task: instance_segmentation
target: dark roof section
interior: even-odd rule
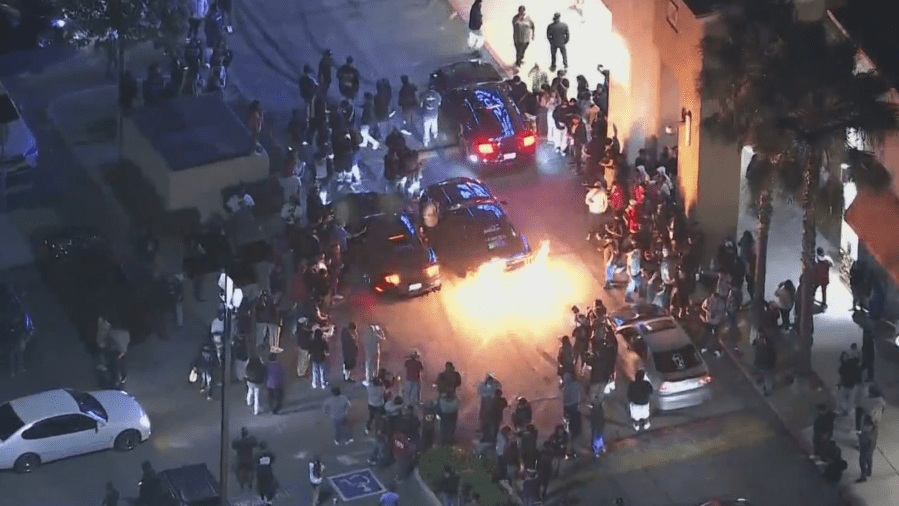
[[[163,101],[158,104],[142,107],[131,116],[137,127],[148,139],[174,172],[249,155],[257,148],[248,128],[221,98],[209,95],[198,97],[180,97]]]
[[[866,55],[870,58],[881,74],[887,78],[895,86],[899,87],[899,39],[899,30],[896,30],[894,11],[890,8],[890,2],[884,2],[880,0],[854,0],[845,6],[832,11],[833,15],[849,34],[849,36],[859,44]]]
[[[687,7],[692,11],[695,16],[700,17],[706,16],[710,14],[720,5],[728,1],[729,0],[683,0]]]

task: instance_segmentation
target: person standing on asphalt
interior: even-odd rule
[[[323,404],[323,411],[332,423],[334,428],[334,439],[335,445],[353,442],[351,427],[349,426],[348,416],[351,404],[348,398],[341,393],[341,389],[336,386],[331,388],[332,396],[325,400]]]
[[[446,362],[444,371],[439,374],[436,381],[436,386],[439,394],[446,394],[451,393],[455,397],[456,390],[461,384],[461,375],[456,371],[453,362]]]
[[[566,373],[563,379],[562,391],[563,413],[564,420],[567,422],[572,446],[572,454],[575,442],[580,436],[582,431],[582,417],[580,411],[580,404],[584,391],[582,384],[576,378],[573,374]]]
[[[547,26],[547,38],[550,44],[551,56],[551,62],[550,71],[556,71],[556,55],[557,51],[561,53],[564,68],[568,69],[567,51],[566,46],[570,38],[569,26],[560,20],[561,14],[556,12],[553,17],[553,22]]]
[[[372,150],[377,150],[381,147],[379,141],[374,138],[373,135],[379,135],[378,128],[378,121],[376,117],[376,106],[375,97],[369,92],[365,92],[363,100],[360,129],[360,135],[362,140],[359,146],[363,148],[371,145]]]
[[[496,406],[496,391],[501,388],[501,384],[495,379],[491,373],[488,373],[485,378],[477,387],[477,393],[480,399],[479,420],[480,433],[486,434],[495,432],[498,428],[494,429],[492,426],[495,418],[492,413]]]
[[[107,482],[105,492],[104,498],[102,502],[102,506],[118,506],[118,502],[120,497],[120,494],[114,486],[112,482]]]
[[[775,372],[777,360],[776,348],[764,333],[760,332],[757,339],[753,342],[754,356],[754,365],[759,374],[758,382],[762,387],[763,395],[767,396],[772,393],[775,385]]]
[[[306,118],[311,118],[312,114],[312,103],[319,86],[318,82],[313,75],[313,69],[307,64],[303,65],[303,72],[298,82],[300,94],[305,106]]]
[[[438,407],[440,419],[441,441],[441,445],[450,445],[454,444],[456,427],[458,417],[459,401],[456,397],[454,389],[441,394],[438,401]]]
[[[312,364],[312,389],[319,388],[323,389],[327,386],[326,375],[326,365],[329,354],[329,344],[324,338],[323,332],[321,328],[316,328],[308,347],[309,354]]]
[[[332,80],[332,72],[334,64],[331,50],[326,48],[323,53],[318,65],[318,82],[320,87],[320,91],[326,96]]]
[[[207,16],[209,9],[209,4],[208,0],[190,0],[188,13],[188,31],[187,38],[190,39],[198,37],[201,23]]]
[[[861,357],[861,367],[863,374],[863,381],[869,383],[874,381],[874,369],[876,354],[874,335],[873,331],[863,330],[862,338]]]
[[[715,291],[709,295],[702,305],[702,313],[701,318],[704,325],[704,329],[701,352],[713,351],[716,357],[721,357],[720,344],[720,329],[726,317],[726,303],[721,293]]]
[[[417,351],[413,351],[404,363],[406,373],[403,385],[403,397],[408,401],[409,405],[416,406],[421,402],[421,378],[424,368]]]
[[[198,372],[201,382],[201,393],[205,393],[207,400],[212,400],[212,380],[213,374],[219,361],[216,355],[214,346],[208,342],[202,346],[198,355],[194,361],[193,366]]]
[[[878,432],[870,416],[865,416],[861,429],[858,433],[859,463],[861,476],[856,481],[856,483],[866,482],[872,473],[873,455],[876,448]]]
[[[315,455],[309,465],[309,477],[311,489],[311,498],[312,496],[311,505],[314,506],[319,506],[321,488],[323,481],[323,472],[325,468],[318,455]]]
[[[353,378],[353,371],[357,365],[358,354],[359,350],[357,328],[355,322],[350,322],[341,332],[341,349],[343,361],[343,377],[345,382],[356,382]]]
[[[134,502],[139,506],[151,506],[153,498],[159,485],[159,477],[149,461],[144,461],[141,465],[142,471],[141,478],[138,484],[139,490],[137,500]]]
[[[603,229],[605,218],[609,205],[608,197],[605,188],[604,182],[600,179],[596,179],[590,187],[586,195],[585,200],[590,216],[586,240],[590,240],[593,238],[600,239],[600,235]]]
[[[847,415],[855,410],[858,404],[858,388],[861,377],[861,368],[859,358],[845,351],[841,353],[838,371],[839,377],[838,390],[838,413],[843,416]]]
[[[874,385],[870,385],[867,390],[867,394],[861,401],[855,411],[856,423],[856,431],[861,430],[862,420],[865,416],[870,417],[875,427],[879,429],[880,423],[886,404],[878,387]]]
[[[387,393],[379,377],[374,377],[366,387],[368,410],[368,417],[365,428],[365,434],[369,434],[373,428],[377,434],[383,422],[384,416],[386,415],[385,406]]]
[[[248,406],[252,406],[254,415],[258,415],[260,411],[260,390],[266,382],[266,368],[259,354],[265,349],[260,347],[255,354],[249,358],[246,369],[247,396],[246,400]]]
[[[268,394],[268,399],[272,414],[278,414],[282,406],[284,395],[285,372],[283,366],[278,362],[276,353],[269,354],[269,361],[266,367],[266,386]]]
[[[637,371],[635,379],[628,385],[627,396],[629,404],[630,415],[633,422],[634,428],[637,432],[650,428],[650,402],[651,396],[654,390],[651,384],[645,377],[645,371],[641,369]]]
[[[254,453],[255,449],[258,445],[256,438],[250,435],[247,428],[243,427],[240,432],[240,437],[236,439],[232,442],[232,448],[236,453],[236,471],[237,481],[240,487],[241,491],[252,488],[253,482],[254,460]]]
[[[813,456],[824,461],[826,446],[833,438],[836,415],[828,405],[820,402],[816,407],[818,413],[813,423]]]
[[[403,75],[401,78],[401,86],[398,93],[398,104],[402,110],[403,118],[403,124],[402,133],[406,135],[411,135],[411,131],[415,109],[419,105],[418,96],[418,90],[416,86],[410,82],[409,76]]]
[[[469,13],[469,25],[468,46],[474,56],[480,56],[480,51],[484,44],[485,38],[482,29],[483,25],[482,0],[474,0]]]
[[[460,487],[461,483],[460,478],[452,469],[450,465],[445,465],[443,469],[443,473],[437,484],[436,491],[441,500],[442,506],[461,506],[459,503]]]
[[[430,147],[432,143],[438,139],[439,133],[439,112],[442,101],[441,95],[436,89],[435,85],[431,84],[428,90],[423,93],[420,98],[420,105],[422,110],[423,126],[423,144],[425,148]]]
[[[534,23],[526,13],[526,9],[523,5],[518,8],[518,13],[514,16],[512,21],[513,27],[513,38],[516,54],[515,66],[520,67],[523,63],[526,50],[530,42],[534,40],[535,36],[535,27]]]
[[[545,501],[548,490],[548,486],[553,477],[554,471],[554,453],[552,447],[547,440],[541,446],[538,457],[536,471],[539,484],[538,496],[540,500]]]
[[[540,480],[537,471],[534,469],[525,469],[523,473],[522,491],[523,505],[526,506],[536,506],[540,501]]]
[[[352,57],[347,57],[344,65],[338,68],[336,74],[338,81],[338,87],[341,95],[347,99],[351,103],[357,98],[360,86],[360,76],[359,72],[353,65],[354,61]]]
[[[255,305],[256,323],[256,346],[262,346],[267,342],[272,353],[277,353],[283,351],[279,346],[279,330],[280,332],[278,309],[277,305],[267,290],[263,290],[257,300]]]
[[[365,379],[362,385],[367,385],[377,373],[380,367],[380,349],[382,341],[386,339],[382,329],[377,325],[370,325],[370,329],[366,336],[366,340],[364,349],[365,355]]]
[[[258,446],[260,451],[255,460],[257,491],[264,505],[271,506],[276,492],[276,482],[273,470],[273,463],[276,457],[267,448],[267,444],[261,441]]]

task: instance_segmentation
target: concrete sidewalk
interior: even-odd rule
[[[861,346],[861,329],[852,319],[852,297],[847,287],[841,283],[837,269],[832,269],[827,308],[814,316],[814,345],[812,351],[813,369],[821,382],[821,389],[800,395],[794,388],[787,386],[790,364],[784,369],[784,352],[778,356],[781,367],[776,391],[765,399],[805,450],[811,455],[812,425],[816,412],[815,405],[820,402],[833,404],[833,393],[838,381],[839,354],[855,343]],[[848,465],[840,484],[844,496],[853,504],[861,506],[894,506],[899,500],[899,379],[896,363],[885,358],[897,354],[891,341],[878,336],[877,343],[878,350],[874,381],[884,393],[887,404],[881,423],[873,467],[873,476],[864,483],[854,483],[859,474],[857,443],[853,416],[840,417],[837,422],[835,438]],[[785,279],[797,280],[800,271],[801,233],[801,210],[794,205],[779,203],[776,207],[770,232],[767,273],[766,299],[771,300],[778,284]],[[748,326],[744,325],[739,351],[733,358],[748,375],[754,376],[752,363],[753,354],[748,337]],[[756,230],[757,224],[753,217],[743,212],[739,230]],[[837,250],[819,235],[817,242],[834,259],[837,255]]]

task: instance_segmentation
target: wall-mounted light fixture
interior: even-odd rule
[[[681,113],[681,119],[677,126],[667,125],[665,126],[664,130],[667,135],[676,135],[681,129],[680,125],[684,125],[684,128],[686,137],[685,142],[687,146],[690,146],[692,142],[692,112],[682,108]]]

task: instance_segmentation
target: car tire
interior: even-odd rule
[[[25,474],[31,473],[34,469],[40,465],[40,457],[33,453],[27,453],[20,456],[14,463],[14,470],[18,473]]]
[[[141,437],[139,431],[132,429],[124,431],[117,436],[114,443],[114,448],[119,451],[129,451],[135,448],[140,443]]]

